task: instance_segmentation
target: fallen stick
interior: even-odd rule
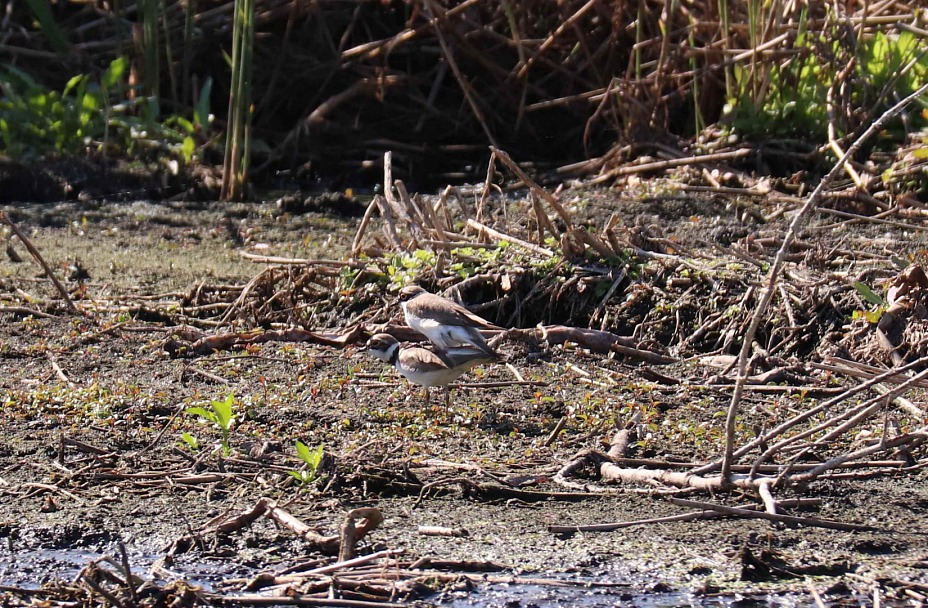
[[[753,439],[734,451],[733,458],[740,458],[762,445],[769,443],[792,428],[827,410],[831,407],[866,390],[887,378],[928,364],[928,357],[922,357],[917,360],[900,367],[888,370],[883,373],[873,377],[862,383],[852,387],[840,394],[800,413],[772,429],[761,436]],[[698,474],[704,474],[718,470],[721,466],[721,461],[717,460],[696,468],[694,472]],[[746,385],[742,385],[743,390]]]
[[[516,585],[534,585],[566,588],[575,587],[598,588],[625,588],[630,587],[631,583],[624,582],[579,580],[542,578],[538,577],[508,576],[502,575],[482,574],[478,577],[457,572],[451,572],[443,573],[424,570],[407,570],[398,572],[393,576],[425,575],[429,578],[445,581],[458,581],[463,577],[474,583],[482,583]]]
[[[419,570],[432,569],[474,572],[498,572],[513,568],[510,566],[490,561],[459,560],[439,559],[425,556],[419,559],[408,566],[408,570]]]
[[[566,426],[568,421],[567,416],[561,416],[560,418],[542,445],[545,447],[548,447],[555,442],[558,437],[563,430]]]
[[[808,484],[827,471],[850,461],[865,457],[883,451],[888,451],[909,444],[914,447],[923,443],[928,439],[928,426],[917,431],[901,435],[888,440],[884,439],[874,445],[849,453],[838,456],[807,471],[791,477],[790,482],[796,485]],[[783,476],[788,472],[789,468],[779,475]]]
[[[675,363],[677,359],[651,351],[640,349],[635,346],[636,342],[633,338],[620,336],[611,332],[593,329],[569,327],[561,325],[553,325],[535,328],[507,330],[507,337],[525,340],[547,341],[549,345],[561,344],[570,341],[597,353],[607,353],[612,352],[641,359],[652,363],[661,364]]]
[[[379,207],[375,197],[368,205],[352,243],[352,258],[354,258],[358,255],[363,237],[374,212]]]
[[[5,211],[0,211],[0,223],[6,224],[25,246],[32,256],[43,268],[47,277],[51,280],[58,292],[64,300],[68,309],[75,314],[81,314],[77,308],[66,290],[42,256],[29,237],[24,234],[12,220]]]
[[[410,604],[403,603],[338,599],[310,597],[300,595],[287,596],[247,595],[204,594],[204,598],[209,605],[226,605],[231,604],[245,606],[275,606],[279,605],[292,606],[316,606],[330,608],[404,608]]]
[[[770,488],[773,482],[769,479],[765,479],[762,483],[758,484],[758,493],[765,507],[767,513],[773,514],[777,514],[777,502],[772,493]]]
[[[506,241],[535,253],[548,257],[552,257],[556,254],[551,250],[534,244],[494,229],[473,219],[468,219],[466,223],[467,226],[486,236],[499,241]]]
[[[404,549],[387,549],[363,556],[331,564],[295,574],[301,577],[316,575],[330,574],[331,573],[376,561],[382,558],[387,558],[403,554]]]
[[[809,362],[810,368],[840,373],[853,378],[869,380],[880,374],[884,383],[886,382],[898,384],[910,379],[910,377],[903,373],[901,369],[896,370],[876,367],[857,362],[835,357],[831,357],[823,363]],[[928,382],[923,381],[917,384],[918,388],[928,388]],[[887,375],[887,371],[896,373]],[[836,365],[833,363],[839,363],[842,365]]]
[[[528,381],[524,380],[520,381],[517,380],[513,381],[506,381],[479,383],[462,383],[449,385],[449,388],[458,388],[477,389],[496,388],[514,386],[547,386],[550,384],[545,381]]]
[[[182,337],[176,333],[165,340],[161,348],[172,357],[207,355],[222,350],[228,350],[250,344],[256,344],[274,341],[283,342],[307,342],[342,347],[359,342],[366,335],[363,326],[357,325],[338,333],[314,332],[295,327],[278,330],[257,330],[208,335],[198,339],[191,343],[184,341]]]
[[[70,387],[74,389],[75,383],[71,381],[61,368],[54,355],[50,353],[47,354],[50,363],[52,366],[58,378]]]
[[[82,506],[86,502],[80,497],[68,491],[51,484],[28,482],[20,485],[20,487],[59,493],[70,498]]]
[[[0,313],[7,313],[33,317],[38,318],[56,318],[56,315],[21,306],[0,306]]]
[[[462,537],[470,536],[468,530],[459,527],[455,528],[440,526],[419,526],[417,529],[417,533],[424,536]]]
[[[644,163],[637,165],[624,165],[586,182],[589,186],[606,182],[621,176],[645,172],[656,171],[683,166],[711,163],[724,160],[731,160],[755,154],[755,150],[748,148],[737,149],[737,150],[665,160]]]
[[[861,524],[852,524],[830,520],[768,513],[764,511],[755,511],[703,502],[671,497],[669,501],[676,505],[697,509],[717,511],[721,513],[748,518],[756,518],[790,524],[847,531],[886,532],[884,529]]]
[[[610,462],[603,462],[599,468],[603,481],[610,481],[628,483],[644,483],[648,484],[659,483],[679,488],[690,488],[712,492],[722,491],[731,486],[749,490],[756,491],[757,487],[765,479],[753,479],[746,475],[733,475],[729,481],[720,476],[707,477],[695,474],[690,471],[674,471],[624,468]]]
[[[360,263],[341,260],[298,258],[293,258],[256,254],[245,251],[238,251],[239,255],[244,258],[259,263],[265,263],[287,265],[326,266],[348,267],[355,268],[362,268],[366,266]]]
[[[582,532],[607,532],[640,525],[646,525],[679,521],[689,521],[699,519],[719,517],[724,515],[715,510],[704,510],[702,511],[679,514],[670,516],[620,522],[599,524],[577,525],[551,525],[547,527],[548,532],[556,534],[566,534]]]
[[[820,445],[839,437],[858,424],[870,418],[883,407],[884,399],[890,399],[907,390],[910,386],[928,377],[928,368],[913,376],[910,380],[898,385],[886,393],[878,395],[861,403],[806,430],[786,438],[765,449],[763,453],[756,459],[755,466],[762,464],[784,448],[805,438],[818,434],[833,426],[838,425],[837,427],[816,439],[816,444]]]
[[[573,224],[569,214],[566,210],[560,203],[555,196],[540,186],[525,173],[511,158],[506,152],[494,146],[491,146],[492,153],[505,165],[533,192],[552,206],[566,226],[568,230],[572,228]]]

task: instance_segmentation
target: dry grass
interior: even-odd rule
[[[733,166],[788,177],[822,160],[824,152],[835,153],[886,106],[926,67],[916,48],[893,60],[892,74],[877,74],[871,52],[879,35],[894,40],[902,33],[923,41],[924,21],[914,2],[791,2],[776,0],[752,10],[752,2],[630,2],[626,0],[511,2],[419,0],[393,3],[283,0],[259,0],[256,5],[255,83],[255,128],[257,172],[284,167],[338,172],[377,168],[382,151],[393,150],[397,172],[422,176],[439,167],[486,161],[488,143],[547,168],[572,160],[581,162],[561,167],[560,176],[607,175],[640,156],[653,159],[724,150],[733,132],[762,143],[763,152],[740,158]],[[56,54],[21,4],[2,25],[3,49],[19,67],[59,80],[125,53],[143,55],[131,32],[137,4],[128,2],[119,13],[103,3],[59,6],[56,17],[75,54]],[[220,53],[229,52],[233,2],[167,3],[161,13],[161,93],[164,107],[190,107],[205,78],[214,78],[213,109],[220,114],[228,97],[229,68]],[[873,185],[864,168],[848,172],[857,187]],[[827,66],[810,77],[806,65]],[[885,158],[881,170],[904,158]],[[737,112],[725,114],[726,103],[733,101]]]

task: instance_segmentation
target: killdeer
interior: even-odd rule
[[[482,350],[472,347],[456,347],[444,351],[440,350],[436,352],[420,347],[402,347],[395,337],[383,333],[372,336],[367,344],[367,351],[377,358],[394,366],[408,380],[425,388],[427,405],[429,401],[429,388],[433,386],[444,387],[446,406],[450,405],[450,392],[447,385],[451,383],[476,365],[497,360],[497,356],[488,354]]]
[[[447,351],[455,347],[475,347],[487,355],[496,358],[500,358],[498,353],[489,346],[479,331],[479,328],[494,329],[498,328],[459,304],[440,296],[429,293],[419,286],[411,285],[401,289],[400,296],[407,325],[422,334],[440,350]]]

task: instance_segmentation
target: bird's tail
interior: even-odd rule
[[[498,361],[502,361],[505,357],[489,345],[481,333],[475,329],[471,334],[473,338],[472,345],[484,353],[493,360]]]

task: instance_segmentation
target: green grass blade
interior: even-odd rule
[[[26,3],[38,22],[42,31],[48,39],[54,49],[60,53],[69,53],[70,49],[65,37],[64,33],[55,20],[51,10],[51,6],[49,0],[26,0]]]

